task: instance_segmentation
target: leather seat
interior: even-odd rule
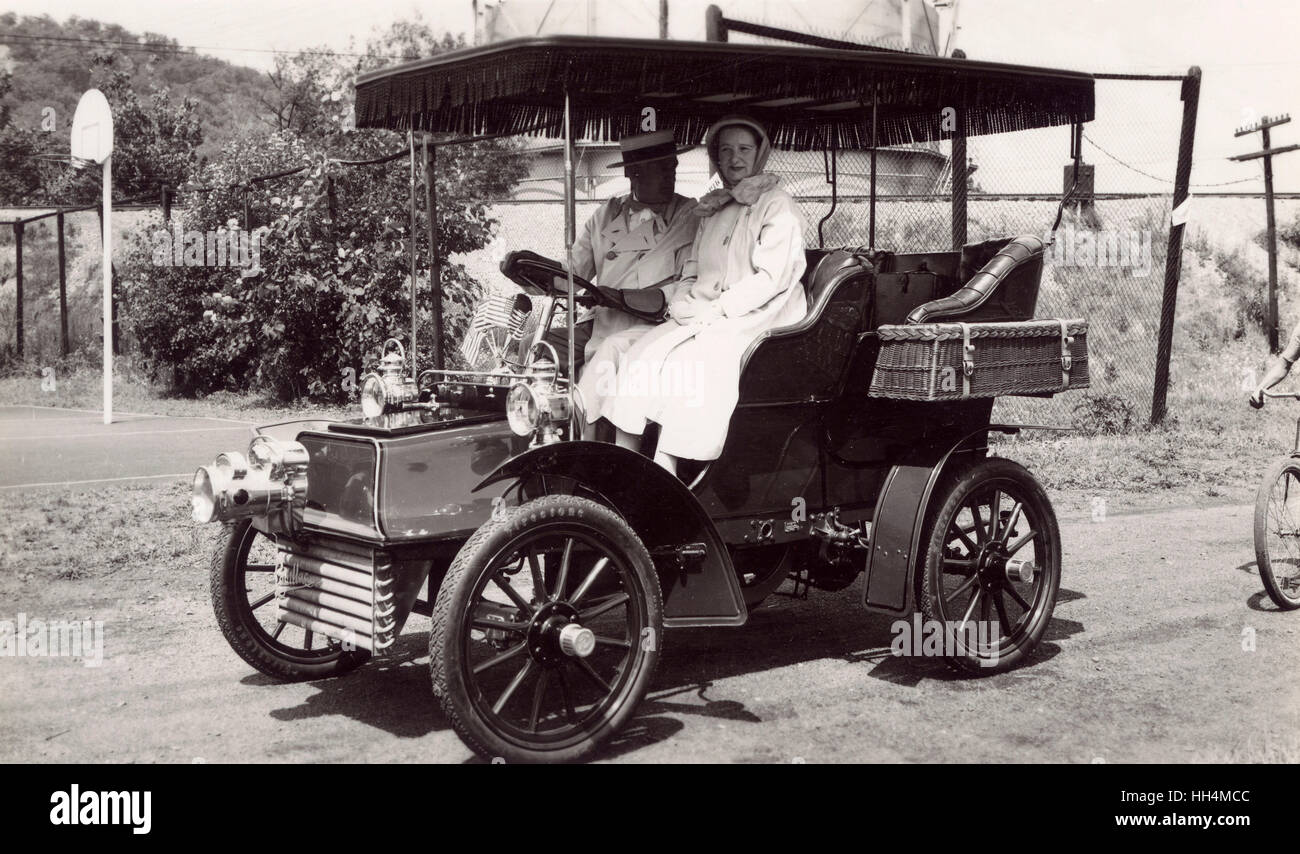
[[[802,280],[808,297],[808,312],[799,322],[767,331],[751,344],[742,361],[740,403],[800,401],[831,398],[849,361],[869,300],[872,266],[864,255],[841,249],[832,251],[808,250],[808,268]]]
[[[988,241],[963,247],[961,271],[970,276],[965,285],[952,295],[929,301],[912,310],[907,317],[907,322],[913,324],[947,321],[972,322],[1020,321],[1033,319],[1042,272],[1044,245],[1041,239],[1032,235],[1023,235],[1007,241]],[[971,276],[969,270],[999,244],[1000,248]]]

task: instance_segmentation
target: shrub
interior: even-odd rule
[[[1073,407],[1076,427],[1085,433],[1091,435],[1121,435],[1132,432],[1137,421],[1136,407],[1126,398],[1115,394],[1086,394]]]

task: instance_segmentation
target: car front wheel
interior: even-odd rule
[[[483,757],[511,762],[561,762],[585,759],[629,721],[652,679],[662,641],[662,605],[658,580],[648,551],[628,524],[605,505],[571,495],[548,495],[531,500],[479,529],[463,546],[443,580],[434,608],[430,644],[432,689],[446,715],[467,745]]]

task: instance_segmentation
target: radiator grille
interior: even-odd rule
[[[392,645],[396,632],[392,563],[380,553],[369,551],[350,552],[324,546],[289,543],[281,546],[276,574],[277,619],[379,654]]]

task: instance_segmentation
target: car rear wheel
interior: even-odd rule
[[[662,641],[662,597],[650,554],[630,526],[606,505],[572,495],[548,495],[531,500],[480,528],[463,546],[441,584],[434,609],[430,643],[432,689],[447,717],[469,747],[484,757],[512,762],[561,762],[585,759],[630,720],[653,675]]]
[[[217,622],[232,649],[246,662],[263,673],[282,681],[300,681],[340,675],[356,668],[370,658],[370,652],[359,649],[346,650],[340,642],[278,620],[275,603],[275,573],[277,548],[273,540],[253,527],[250,519],[245,518],[226,525],[227,536],[214,551],[210,573],[210,588]]]
[[[1061,546],[1056,517],[1044,490],[1027,470],[1012,460],[986,459],[953,475],[935,494],[937,511],[932,514],[923,566],[920,605],[927,620],[938,623],[943,635],[945,660],[958,669],[987,673],[1001,672],[1021,662],[1039,643],[1049,624],[1059,589],[1061,569]]]

